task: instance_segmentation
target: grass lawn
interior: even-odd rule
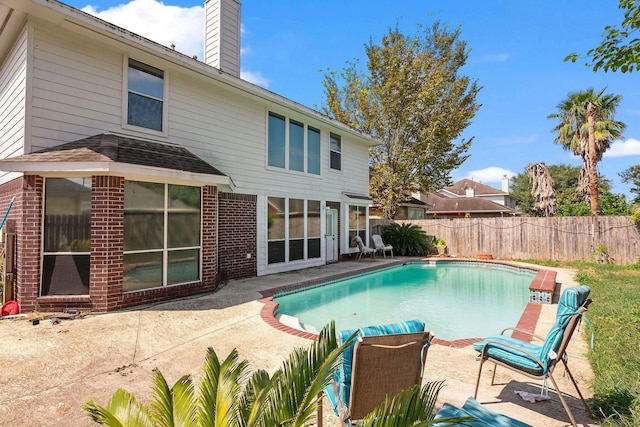
[[[530,261],[542,265],[577,268],[576,281],[581,284],[589,285],[592,289],[590,297],[594,300],[586,314],[592,324],[595,336],[593,349],[588,356],[595,375],[593,386],[594,398],[590,403],[604,427],[621,427],[640,426],[640,264],[624,266],[578,262],[571,263]],[[589,328],[583,323],[583,330],[590,334]]]

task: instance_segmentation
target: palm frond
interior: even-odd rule
[[[155,425],[145,408],[139,404],[135,397],[130,393],[122,389],[118,389],[112,396],[105,408],[92,401],[85,403],[84,408],[94,422],[113,427],[154,427]]]
[[[361,427],[392,427],[425,426],[433,423],[436,400],[443,385],[442,381],[430,382],[421,387],[417,385],[398,394],[397,396],[388,398],[363,419],[361,423]]]
[[[150,405],[152,415],[158,427],[168,427],[189,426],[193,424],[197,406],[194,396],[194,391],[192,381],[190,376],[186,375],[180,378],[171,389],[163,375],[159,370],[154,370],[154,376],[153,399]]]
[[[269,395],[269,391],[271,388],[271,379],[266,371],[262,370],[256,370],[247,383],[240,397],[239,410],[241,417],[242,427],[252,427],[260,425],[263,419],[264,413],[263,409],[267,406]]]
[[[239,407],[240,386],[246,381],[248,361],[239,361],[238,351],[234,348],[224,361],[220,362],[214,350],[209,347],[203,368],[203,375],[200,385],[200,410],[198,414],[199,425],[217,427],[233,427],[241,425]]]

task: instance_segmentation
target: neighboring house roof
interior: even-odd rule
[[[27,172],[80,171],[107,174],[118,172],[128,175],[138,175],[143,168],[146,175],[153,175],[154,169],[166,176],[160,169],[177,171],[184,179],[215,185],[231,185],[229,178],[220,171],[181,146],[154,141],[135,138],[112,133],[104,133],[28,154],[0,160],[0,165],[4,171]]]
[[[443,214],[466,212],[473,213],[496,213],[517,214],[516,210],[492,201],[476,197],[448,197],[435,193],[430,193],[421,196],[422,201],[431,206],[427,212]]]
[[[463,179],[438,191],[443,194],[450,193],[458,197],[466,197],[466,189],[470,188],[474,190],[474,195],[477,196],[502,195],[508,195],[509,193],[504,192],[493,187],[468,179]]]

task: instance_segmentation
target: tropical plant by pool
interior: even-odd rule
[[[393,223],[386,227],[383,233],[383,238],[386,243],[391,244],[394,248],[394,253],[403,256],[424,256],[431,252],[431,242],[429,242],[425,233],[421,228],[415,225],[406,223],[399,224]]]
[[[342,353],[354,341],[356,333],[341,345],[337,345],[335,327],[333,322],[323,328],[317,339],[307,348],[298,348],[293,351],[278,370],[270,377],[266,371],[259,370],[250,375],[247,361],[241,361],[235,349],[221,362],[213,349],[209,347],[203,368],[203,373],[197,394],[191,375],[185,375],[170,388],[160,370],[155,370],[153,394],[150,405],[143,405],[130,393],[122,389],[117,390],[105,408],[90,400],[83,406],[95,423],[113,426],[193,426],[248,427],[301,426],[316,425],[315,415],[321,399],[320,394],[333,375],[341,360]],[[421,388],[416,386],[384,402],[362,421],[361,427],[426,426],[432,424],[435,402],[443,382],[429,382]],[[458,425],[457,419],[445,419],[443,425]]]

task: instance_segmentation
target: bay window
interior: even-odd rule
[[[124,292],[198,281],[200,278],[201,226],[201,192],[200,187],[132,181],[125,181],[124,214],[124,265],[123,286]]]

